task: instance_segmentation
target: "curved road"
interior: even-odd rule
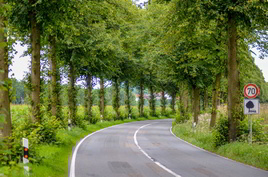
[[[134,122],[111,127],[92,134],[85,138],[78,144],[74,150],[70,166],[70,177],[175,177],[261,177],[268,177],[268,171],[257,169],[253,167],[241,164],[205,151],[195,147],[177,138],[169,131],[172,123],[170,118],[165,120],[157,120]]]

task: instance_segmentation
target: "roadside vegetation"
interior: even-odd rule
[[[234,143],[228,143],[227,137],[228,135],[228,121],[226,113],[226,106],[221,106],[219,110],[219,114],[216,125],[214,129],[210,129],[209,126],[211,116],[209,113],[210,111],[203,112],[199,117],[199,124],[195,127],[193,127],[192,121],[188,120],[182,123],[177,124],[173,123],[173,133],[180,138],[188,142],[204,149],[239,162],[260,168],[268,171],[268,134],[267,123],[268,119],[267,112],[267,104],[261,104],[261,115],[253,115],[253,131],[252,144],[249,143],[249,128],[248,115],[240,122],[239,131],[239,135],[238,140]]]
[[[79,106],[77,112],[77,117],[79,117],[79,126],[73,127],[69,130],[65,128],[56,120],[46,120],[45,123],[36,127],[31,127],[26,123],[29,121],[30,107],[29,105],[11,105],[11,114],[13,118],[12,123],[14,126],[14,130],[11,138],[12,140],[12,149],[3,151],[4,156],[1,156],[1,161],[0,174],[10,177],[23,177],[25,174],[22,164],[17,162],[21,162],[22,152],[23,151],[21,143],[21,139],[26,136],[29,140],[29,159],[31,163],[29,164],[30,170],[30,176],[37,177],[64,177],[68,176],[68,164],[71,157],[73,147],[77,144],[80,139],[89,134],[100,129],[119,124],[136,121],[168,118],[171,116],[172,110],[168,108],[166,116],[161,116],[160,111],[160,107],[156,108],[156,117],[150,117],[148,105],[145,108],[145,117],[139,117],[138,111],[136,106],[132,106],[134,118],[123,117],[122,120],[116,120],[116,114],[112,107],[113,106],[107,106],[105,111],[108,113],[106,120],[100,120],[100,112],[97,106],[93,106],[93,114],[96,120],[95,124],[89,124],[84,118],[84,112],[85,110],[83,106]],[[124,106],[120,111],[123,116],[126,112]],[[63,114],[69,115],[67,114],[68,109],[64,109]],[[12,156],[13,161],[7,161]],[[8,162],[9,166],[4,165]],[[66,124],[69,120],[65,120]]]

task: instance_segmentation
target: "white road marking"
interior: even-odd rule
[[[134,136],[134,141],[139,150],[148,158],[152,161],[157,165],[172,175],[176,177],[181,177],[181,176],[177,174],[163,165],[162,164],[151,157],[139,146],[137,139],[137,134],[139,131],[141,129],[150,125],[153,125],[151,124],[148,124],[144,125],[138,128],[135,133]]]
[[[70,168],[70,173],[69,177],[75,177],[75,164],[77,152],[81,144],[89,137],[104,130],[114,127],[122,125],[123,124],[118,124],[120,125],[116,125],[102,129],[94,132],[88,135],[79,142],[75,148],[74,152],[73,152]],[[128,124],[127,122],[126,124]]]

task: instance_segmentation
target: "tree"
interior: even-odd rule
[[[30,21],[31,27],[30,32],[31,30],[31,43],[32,51],[31,58],[32,56],[31,63],[31,89],[32,109],[33,109],[32,120],[34,122],[39,122],[41,121],[40,114],[40,81],[40,57],[41,43],[40,45],[41,40],[41,36],[40,31],[41,25],[37,20],[37,10],[35,7],[37,1],[35,0],[30,0],[29,2],[29,6],[33,7],[29,10]]]
[[[77,79],[76,73],[76,69],[73,63],[73,61],[70,61],[69,64],[69,72],[68,76],[69,80],[68,95],[69,114],[69,118],[74,126],[75,124],[76,126],[76,112],[77,108],[76,103],[76,98],[77,92],[75,87],[76,77]],[[74,55],[73,52],[71,53],[72,57]]]
[[[7,25],[6,11],[7,5],[4,1],[0,1],[0,6],[3,7],[0,11],[0,138],[5,138],[11,135],[11,119],[10,108],[9,87],[10,85],[8,77],[9,65],[8,54],[7,31]]]
[[[120,119],[120,114],[119,110],[120,106],[120,83],[118,78],[116,77],[115,76],[113,83],[114,90],[113,91],[113,104],[112,104],[114,109],[116,113],[116,119]]]
[[[215,79],[214,83],[215,81],[212,93],[212,108],[211,117],[210,124],[210,128],[214,127],[216,123],[217,109],[217,103],[219,96],[220,83],[221,77],[221,73],[218,73],[216,76],[216,81]]]
[[[240,100],[240,88],[239,67],[240,59],[237,54],[239,50],[237,41],[238,43],[239,35],[243,40],[247,36],[241,36],[238,31],[246,30],[252,34],[256,34],[256,31],[260,31],[267,28],[267,20],[266,10],[267,2],[260,0],[250,1],[230,0],[226,1],[220,0],[221,1],[212,0],[210,1],[202,1],[202,6],[204,7],[204,11],[208,12],[206,16],[209,19],[216,19],[222,16],[226,19],[226,25],[228,33],[228,70],[228,108],[229,136],[228,138],[229,142],[236,141],[237,133],[237,129],[239,122],[240,118],[240,113],[242,110]],[[257,42],[261,43],[261,40],[257,40]]]
[[[58,117],[59,119],[61,111],[60,110],[60,79],[59,68],[57,63],[56,52],[56,37],[51,35],[49,37],[49,59],[51,71],[51,93],[51,110],[52,116]]]
[[[104,83],[104,79],[102,76],[100,79],[100,85],[99,98],[100,102],[99,100],[99,106],[101,117],[101,119],[104,119],[105,117],[105,92],[104,88],[105,90]]]
[[[125,96],[126,100],[125,98],[125,104],[126,106],[125,107],[127,111],[128,114],[127,114],[130,119],[131,117],[132,111],[130,103],[131,98],[130,91],[129,81],[126,81],[125,84]]]

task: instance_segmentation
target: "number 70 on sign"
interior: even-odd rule
[[[253,83],[249,84],[248,84],[244,86],[244,96],[251,99],[251,98],[255,98],[260,94],[260,90],[258,86],[255,84],[251,84]]]

